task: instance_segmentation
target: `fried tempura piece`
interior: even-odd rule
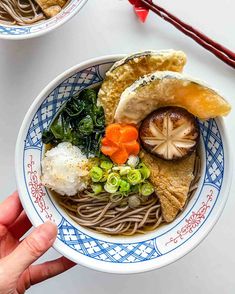
[[[106,120],[107,125],[113,122],[116,109],[121,95],[125,89],[142,76],[156,71],[170,70],[171,71],[181,72],[186,62],[186,57],[185,53],[181,51],[169,50],[163,50],[159,51],[148,51],[136,53],[129,56],[121,60],[116,62],[106,74],[105,80],[102,84],[98,94],[98,101],[104,108]]]

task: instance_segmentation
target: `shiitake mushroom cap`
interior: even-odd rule
[[[200,134],[199,126],[196,118],[184,108],[173,106],[163,107],[156,110],[149,114],[142,122],[140,126],[139,133],[140,140],[143,148],[144,149],[154,155],[165,160],[179,160],[191,154],[196,149],[199,142]]]

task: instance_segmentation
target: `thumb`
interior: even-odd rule
[[[22,241],[19,245],[11,254],[7,256],[6,265],[8,272],[14,275],[20,275],[25,270],[35,261],[49,249],[53,244],[57,235],[57,229],[56,225],[50,222],[46,222],[38,227],[28,236]]]

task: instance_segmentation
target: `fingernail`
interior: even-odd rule
[[[57,226],[53,223],[49,221],[46,222],[38,227],[38,232],[42,238],[44,238],[51,242],[54,241],[57,235]]]

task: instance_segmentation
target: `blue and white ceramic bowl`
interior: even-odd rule
[[[70,0],[70,1],[62,10],[59,14],[54,17],[36,24],[24,26],[16,26],[4,25],[0,23],[0,38],[5,39],[14,39],[12,40],[26,39],[42,35],[51,31],[55,29],[65,23],[70,19],[77,13],[79,12],[79,11],[87,1],[88,0]]]
[[[58,235],[53,248],[75,262],[97,270],[115,273],[134,273],[146,271],[162,267],[175,261],[193,249],[203,239],[216,223],[225,205],[231,180],[231,162],[226,133],[222,119],[212,119],[208,121],[200,122],[201,134],[201,152],[202,164],[201,179],[196,193],[183,212],[175,221],[145,235],[139,235],[132,237],[112,237],[90,231],[78,225],[65,214],[50,195],[49,191],[42,186],[40,181],[41,169],[41,161],[44,151],[41,137],[43,130],[48,127],[59,108],[69,97],[79,90],[102,82],[105,73],[115,61],[123,57],[123,55],[98,58],[85,62],[74,67],[62,74],[49,84],[34,101],[25,118],[19,133],[16,149],[16,172],[19,192],[25,211],[35,227],[48,220],[56,223],[58,227]]]

